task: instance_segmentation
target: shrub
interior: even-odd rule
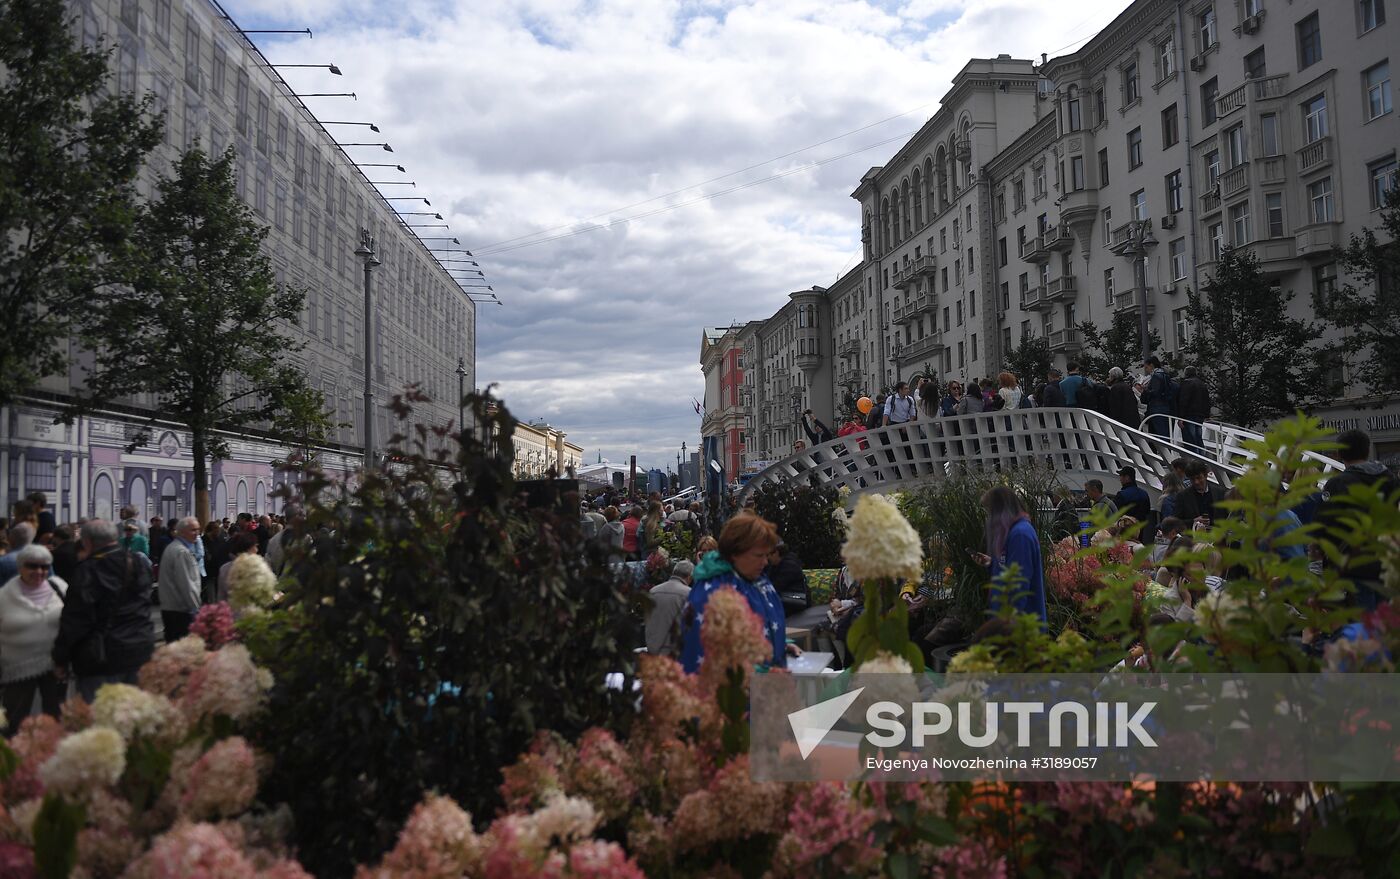
[[[840,568],[840,549],[845,536],[843,528],[833,516],[833,512],[842,509],[843,503],[837,490],[829,486],[791,485],[771,483],[761,486],[754,494],[757,513],[775,525],[779,533],[790,549],[797,554],[805,568]]]
[[[485,820],[497,810],[500,771],[541,728],[573,738],[590,725],[621,723],[631,702],[603,687],[608,672],[631,672],[626,603],[601,558],[583,548],[575,498],[549,509],[529,509],[516,492],[507,453],[516,421],[487,397],[473,396],[467,401],[493,442],[489,449],[474,434],[459,437],[456,459],[428,447],[450,441],[445,432],[422,429],[390,439],[391,465],[364,472],[354,488],[333,485],[313,472],[304,484],[311,541],[291,563],[276,624],[261,622],[249,640],[278,681],[257,738],[276,760],[269,794],[290,805],[296,819],[296,843],[307,867],[320,876],[338,876],[391,848],[398,829],[427,791],[440,791]],[[412,389],[393,406],[404,425],[421,396]]]

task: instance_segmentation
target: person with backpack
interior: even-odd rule
[[[1080,391],[1093,384],[1087,377],[1080,374],[1078,362],[1068,362],[1067,367],[1067,375],[1059,381],[1059,386],[1064,396],[1066,406],[1071,407],[1091,408],[1092,400],[1080,400]]]
[[[1148,432],[1165,440],[1169,440],[1171,436],[1171,425],[1169,417],[1153,417],[1157,416],[1171,416],[1173,409],[1173,381],[1162,367],[1160,359],[1155,354],[1142,363],[1142,373],[1146,380],[1142,396],[1142,401],[1146,410]]]

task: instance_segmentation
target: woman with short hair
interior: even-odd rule
[[[770,553],[781,543],[776,528],[771,522],[751,513],[740,513],[726,522],[718,541],[718,549],[706,554],[696,569],[684,619],[682,663],[687,672],[696,672],[703,658],[703,647],[701,641],[701,621],[710,596],[720,589],[732,588],[742,595],[763,624],[764,634],[773,646],[772,666],[786,667],[787,653],[799,654],[799,650],[786,644],[785,614],[781,598],[765,573]]]
[[[0,588],[0,684],[3,688],[2,704],[11,730],[17,730],[21,721],[30,715],[36,691],[40,697],[42,711],[57,718],[67,688],[54,673],[51,655],[67,591],[67,583],[50,573],[53,560],[48,548],[32,542],[16,552],[19,573]]]

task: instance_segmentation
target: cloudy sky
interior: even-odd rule
[[[704,395],[698,357],[701,328],[768,316],[795,290],[830,284],[859,259],[859,207],[849,196],[865,169],[882,163],[933,113],[951,78],[969,57],[1053,55],[1076,47],[1119,13],[1127,0],[1081,0],[1072,4],[1007,0],[913,0],[881,3],[838,0],[488,0],[369,2],[365,0],[224,0],[227,10],[243,28],[313,28],[313,39],[254,36],[273,63],[336,63],[345,76],[314,70],[283,71],[297,91],[355,91],[360,99],[306,99],[321,118],[377,122],[418,187],[477,256],[504,305],[479,307],[477,381],[495,383],[518,418],[548,420],[596,456],[622,461],[635,452],[643,465],[673,466],[682,440],[694,449],[700,428],[691,400]]]

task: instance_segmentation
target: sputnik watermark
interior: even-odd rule
[[[1065,726],[1072,721],[1073,744],[1078,747],[1119,748],[1133,747],[1131,740],[1144,747],[1154,748],[1158,745],[1143,725],[1158,703],[1146,701],[1134,707],[1128,702],[1095,702],[1091,706],[1076,702],[1056,702],[1047,709],[1044,702],[985,702],[981,733],[974,732],[973,705],[963,701],[953,706],[939,702],[916,702],[910,707],[908,725],[900,719],[907,714],[903,706],[893,702],[877,702],[867,709],[865,722],[875,730],[866,735],[867,742],[879,748],[897,748],[907,743],[923,748],[929,738],[946,735],[953,730],[956,712],[956,737],[961,744],[971,748],[989,747],[1000,739],[1002,713],[1016,719],[1015,746],[1019,748],[1039,747],[1060,748],[1071,742],[1065,735]],[[1045,742],[1032,742],[1038,735],[1031,718],[1045,714],[1049,723],[1038,732],[1045,735]],[[1092,715],[1094,736],[1091,744],[1090,725]]]

